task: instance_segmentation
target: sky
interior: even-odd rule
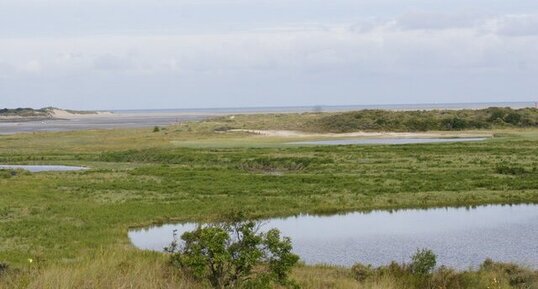
[[[39,107],[52,106],[76,109],[130,109],[342,105],[533,101],[538,101],[538,0],[207,0],[0,0],[0,107]]]

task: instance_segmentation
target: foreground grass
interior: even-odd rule
[[[148,130],[125,130],[70,132],[0,136],[0,163],[78,164],[92,167],[86,172],[0,174],[0,261],[8,262],[14,270],[2,277],[0,288],[199,288],[191,282],[166,268],[163,256],[131,249],[126,231],[131,227],[171,221],[194,220],[214,220],[231,211],[241,209],[253,217],[265,217],[303,213],[328,213],[341,211],[443,206],[466,206],[497,203],[538,203],[538,151],[536,130],[515,130],[496,132],[498,137],[485,142],[388,146],[293,147],[277,145],[288,140],[268,139],[257,136],[215,133],[212,125],[204,124],[170,127],[155,134]],[[358,284],[346,268],[299,267],[294,274],[306,288],[399,288],[395,285]],[[239,140],[242,145],[226,146],[218,144]],[[190,147],[177,146],[178,141],[190,141]],[[196,146],[197,141],[205,146]]]
[[[33,267],[0,275],[0,289],[92,289],[96,288],[113,289],[210,289],[208,284],[195,281],[169,266],[165,257],[157,253],[138,252],[133,249],[124,248],[119,250],[111,251],[100,250],[88,255],[84,260],[71,264],[55,264],[44,267],[37,265]],[[366,278],[357,279],[357,272],[352,269],[332,266],[297,266],[292,273],[292,277],[302,288],[327,289],[455,289],[531,289],[538,288],[538,272],[510,264],[491,263],[478,269],[459,272],[446,268],[441,267],[430,275],[422,277],[406,274],[400,265],[393,264],[379,269],[377,273]]]

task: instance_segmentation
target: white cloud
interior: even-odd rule
[[[0,78],[6,78],[10,75],[11,75],[15,72],[15,68],[11,65],[3,61],[0,61]]]
[[[118,56],[107,54],[98,56],[94,60],[94,68],[99,70],[112,71],[121,71],[135,69],[136,67],[134,63],[129,59],[123,56]]]
[[[70,73],[76,70],[103,70],[115,72],[156,73],[175,71],[214,71],[271,70],[286,69],[309,71],[313,69],[329,69],[348,68],[388,72],[423,69],[444,71],[456,68],[483,69],[488,67],[492,69],[509,68],[515,63],[525,62],[531,69],[537,67],[535,53],[538,37],[530,37],[524,40],[507,37],[498,30],[489,30],[482,26],[461,27],[457,29],[417,29],[401,29],[400,22],[386,21],[366,29],[357,29],[357,24],[317,25],[295,26],[291,29],[276,28],[263,31],[194,35],[98,36],[75,38],[0,39],[0,55],[5,55],[8,64],[19,68],[21,72],[43,73],[58,72]],[[439,24],[427,26],[441,28]],[[505,20],[488,20],[503,23]]]
[[[35,59],[32,59],[28,61],[19,66],[19,70],[23,72],[30,73],[40,73],[42,70],[42,65],[40,61]]]
[[[494,22],[497,27],[497,31],[500,35],[507,36],[538,36],[538,13],[533,15],[510,15],[501,17]]]
[[[475,27],[481,19],[478,15],[471,13],[443,13],[437,12],[415,11],[406,13],[397,19],[397,25],[402,28],[411,30],[415,29],[424,30],[446,29],[465,28]]]
[[[102,102],[113,98],[133,100],[138,96],[140,104],[149,95],[159,94],[171,102],[178,96],[191,96],[191,106],[215,105],[221,96],[252,101],[249,105],[265,102],[269,106],[273,97],[297,97],[297,102],[328,103],[339,99],[340,103],[358,103],[370,96],[378,102],[396,101],[399,94],[414,96],[409,102],[432,101],[436,95],[464,94],[479,95],[485,100],[504,95],[530,95],[538,86],[529,80],[538,73],[538,19],[536,11],[521,12],[534,2],[510,2],[520,10],[507,11],[509,4],[491,4],[507,10],[488,12],[464,9],[469,1],[455,0],[463,11],[456,11],[445,1],[398,1],[392,0],[364,1],[338,0],[334,2],[298,0],[289,1],[211,0],[204,2],[167,0],[158,4],[148,0],[137,0],[126,8],[124,0],[111,2],[85,0],[75,3],[65,0],[52,1],[58,6],[49,9],[44,1],[35,0],[43,5],[43,12],[35,8],[21,10],[22,1],[12,1],[12,11],[0,8],[0,79],[11,79],[2,83],[2,97],[13,93],[12,99],[35,94],[69,99],[71,105],[76,97],[99,95]],[[32,22],[13,12],[19,10],[25,16],[38,16]],[[474,2],[467,6],[480,6]],[[243,104],[236,102],[227,106]]]

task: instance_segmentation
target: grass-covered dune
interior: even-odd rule
[[[331,132],[335,133],[361,131],[396,131],[400,132],[433,131],[457,131],[473,129],[525,128],[538,126],[538,108],[527,108],[517,109],[493,107],[488,109],[471,110],[467,109],[461,110],[432,110],[408,111],[365,110],[349,112],[313,113],[295,113],[260,115],[237,115],[232,118],[225,117],[209,120],[211,122],[221,122],[220,130],[233,129],[264,129],[295,130],[313,132]]]
[[[170,268],[162,254],[138,251],[130,245],[127,235],[128,228],[162,222],[190,220],[217,220],[231,211],[242,210],[252,218],[291,215],[301,213],[327,213],[357,210],[387,209],[447,206],[470,206],[483,204],[538,203],[538,129],[497,129],[487,131],[497,137],[482,142],[386,146],[358,146],[302,147],[282,145],[290,140],[217,130],[224,122],[212,120],[163,128],[156,132],[152,129],[108,130],[23,134],[0,136],[0,164],[60,164],[89,166],[90,170],[77,172],[47,173],[30,173],[6,170],[0,172],[0,262],[8,265],[0,267],[0,288],[208,288]],[[298,266],[293,275],[304,288],[417,288],[403,272],[374,277],[359,282],[351,269],[320,266]],[[435,278],[458,278],[467,287],[434,287],[441,288],[530,288],[522,285],[534,284],[535,272],[524,268],[496,265],[464,273],[443,271]],[[266,129],[272,128],[261,123],[273,117],[260,114],[257,124],[251,116],[237,116],[231,120]]]
[[[46,118],[50,116],[49,112],[47,109],[43,109],[21,108],[17,108],[13,109],[3,108],[5,109],[0,109],[0,117],[39,117]]]
[[[27,108],[16,108],[12,109],[6,108],[0,109],[0,121],[28,121],[37,120],[56,119],[58,118],[57,113],[63,113],[77,115],[97,114],[97,112],[89,111],[85,111],[65,110],[53,107],[47,107],[39,109]]]

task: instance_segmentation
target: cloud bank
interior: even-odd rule
[[[243,14],[253,9],[251,1],[206,1],[202,4],[192,1],[150,3],[136,0],[125,12],[137,12],[130,15],[104,16],[102,28],[99,23],[76,22],[76,30],[63,24],[66,18],[91,19],[94,12],[107,8],[118,9],[124,1],[82,1],[75,3],[55,0],[53,4],[72,12],[83,7],[90,9],[46,23],[40,32],[32,20],[20,29],[0,29],[0,106],[37,106],[54,105],[78,108],[130,108],[350,104],[535,100],[538,86],[534,80],[538,72],[538,13],[528,9],[530,4],[524,1],[510,9],[499,4],[495,12],[469,8],[461,12],[441,6],[433,7],[416,0],[414,7],[386,8],[397,1],[336,1],[333,6],[308,8],[311,14],[286,11],[283,15],[265,15],[258,21],[250,14]],[[259,1],[258,5],[272,9],[307,7],[306,1]],[[202,23],[192,15],[215,15],[218,9],[228,5],[238,9],[232,13],[229,7],[220,11],[230,13]],[[371,9],[376,6],[382,13],[354,16],[347,12],[360,7]],[[134,31],[125,31],[126,23],[137,23],[136,16],[150,17],[139,20]],[[21,8],[19,2],[5,1],[7,10]],[[21,23],[22,19],[11,16],[0,22]],[[52,4],[34,0],[31,8]],[[37,20],[50,17],[34,11]],[[174,10],[167,14],[161,11],[165,8]],[[154,15],[144,9],[152,6]],[[169,14],[178,16],[176,22]],[[190,24],[191,30],[181,24]],[[50,28],[60,24],[59,29]]]

